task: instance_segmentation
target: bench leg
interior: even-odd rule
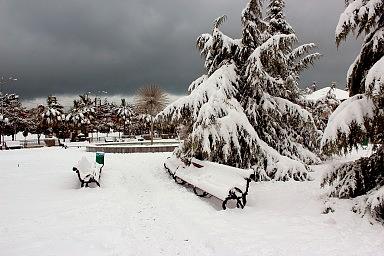
[[[244,207],[246,203],[246,193],[243,193],[239,188],[235,187],[229,193],[229,194],[222,204],[222,207],[225,211],[226,207],[226,203],[227,205],[228,201],[235,200],[236,202],[236,207],[239,208],[244,208]]]
[[[213,196],[208,193],[196,187],[193,187],[193,190],[196,195],[200,197],[210,197]],[[199,189],[201,192],[200,194],[198,191]]]
[[[169,169],[165,163],[164,162],[164,167],[165,169],[172,178],[175,178],[174,174],[171,172],[170,167]]]
[[[185,181],[181,179],[176,176],[174,176],[174,179],[176,183],[180,185],[184,185],[186,182]]]

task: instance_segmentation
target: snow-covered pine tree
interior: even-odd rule
[[[360,34],[366,34],[361,51],[349,70],[347,80],[351,98],[342,103],[331,116],[322,139],[322,149],[324,153],[330,155],[334,153],[346,152],[361,143],[365,138],[376,144],[376,151],[372,156],[352,162],[346,163],[336,167],[324,176],[322,186],[330,185],[330,195],[342,198],[352,198],[360,196],[361,202],[359,210],[362,214],[368,213],[378,220],[384,221],[384,134],[383,130],[384,122],[384,0],[356,0],[354,1],[346,1],[347,7],[340,17],[336,32],[336,39],[337,45],[355,30]]]
[[[311,114],[301,107],[300,92],[298,85],[299,74],[321,55],[317,53],[307,55],[307,52],[314,48],[315,44],[307,44],[294,48],[297,39],[291,26],[285,21],[283,12],[284,0],[271,0],[267,10],[268,15],[266,19],[268,23],[268,39],[256,48],[248,58],[244,66],[244,78],[246,82],[243,87],[245,91],[242,102],[246,113],[261,139],[280,154],[300,163],[310,164],[318,162],[319,158],[312,152],[316,151],[318,134],[315,127]],[[293,169],[300,170],[299,172],[304,173],[304,165],[298,165],[294,167],[290,166],[285,172],[289,172]],[[267,172],[268,177],[274,177],[275,169]],[[269,163],[280,162],[275,156]]]
[[[275,1],[270,1],[270,3],[268,7],[268,10],[266,20],[269,22],[268,31],[271,35],[279,33],[284,34],[293,34],[294,32],[293,28],[291,26],[286,20],[283,12],[285,5],[285,0],[273,0]]]
[[[187,162],[192,157],[223,163],[234,166],[249,167],[257,162],[258,148],[257,135],[245,115],[240,103],[236,98],[238,94],[238,76],[235,63],[235,54],[240,48],[241,41],[232,39],[221,32],[219,28],[225,19],[225,15],[215,20],[212,34],[204,34],[197,39],[197,46],[205,60],[205,65],[208,74],[197,79],[189,87],[189,95],[168,106],[159,116],[170,117],[173,121],[183,123],[190,132],[180,149],[175,153]]]
[[[243,78],[246,82],[243,87],[245,92],[242,102],[247,115],[261,139],[280,154],[294,160],[308,164],[316,163],[320,160],[312,151],[316,151],[318,135],[311,114],[301,107],[302,103],[298,86],[298,81],[300,73],[321,56],[317,53],[306,54],[316,46],[312,43],[301,45],[295,48],[297,40],[293,29],[285,19],[284,11],[285,1],[281,0],[271,0],[268,6],[266,20],[267,28],[263,35],[265,39],[252,53],[248,58],[244,66]],[[303,166],[290,167],[285,171],[289,173],[293,169],[300,170],[304,173]],[[268,177],[274,178],[274,168],[271,172],[267,171]],[[271,163],[279,161],[276,157],[267,161]]]
[[[319,54],[305,56],[306,52],[314,47],[313,43],[293,49],[296,38],[294,34],[287,35],[277,27],[271,30],[269,20],[262,17],[262,6],[260,0],[251,0],[242,13],[242,22],[243,26],[241,39],[233,39],[223,34],[219,28],[225,18],[221,17],[214,22],[212,34],[204,34],[197,40],[197,45],[205,61],[207,73],[193,82],[189,88],[189,95],[168,106],[158,117],[181,122],[189,128],[190,134],[185,140],[183,145],[176,151],[177,156],[188,161],[192,157],[204,159],[242,168],[253,168],[256,173],[256,180],[266,179],[285,180],[291,179],[300,180],[308,179],[308,167],[302,162],[313,163],[320,159],[310,151],[316,148],[317,134],[311,114],[299,106],[297,81],[300,71],[309,65]],[[283,14],[276,9],[269,11],[271,20],[283,19]],[[280,6],[284,6],[284,2],[280,1]],[[274,1],[269,5],[275,7]]]

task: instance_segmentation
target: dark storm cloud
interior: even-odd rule
[[[173,94],[183,94],[191,81],[203,71],[200,57],[195,47],[195,40],[198,35],[211,29],[212,20],[223,14],[227,14],[229,19],[222,29],[230,36],[238,37],[240,32],[240,13],[247,1],[219,0],[176,1],[164,0],[160,1],[140,0],[127,1],[117,0],[102,1],[98,0],[0,0],[0,73],[17,73],[21,79],[11,88],[25,98],[29,98],[51,94],[68,94],[83,93],[89,91],[106,90],[113,94],[133,94],[142,84],[157,83]],[[297,32],[302,42],[311,41],[319,44],[319,51],[325,55],[313,71],[306,72],[302,81],[304,85],[313,80],[325,83],[332,81],[344,82],[345,71],[357,52],[356,44],[336,52],[333,33],[339,15],[343,8],[343,0],[287,0],[287,17]]]

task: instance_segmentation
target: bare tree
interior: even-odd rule
[[[154,122],[154,118],[158,113],[164,109],[168,102],[168,96],[166,92],[161,89],[158,85],[149,85],[138,89],[135,98],[135,106],[138,113],[143,114],[149,115],[151,120],[151,144],[153,144]]]

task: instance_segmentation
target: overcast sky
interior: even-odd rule
[[[212,22],[219,15],[226,14],[228,19],[221,29],[231,37],[240,37],[240,13],[247,1],[243,0],[172,0],[14,0],[0,0],[0,73],[5,74],[15,73],[20,77],[20,81],[7,86],[7,91],[17,92],[23,99],[31,99],[52,94],[75,94],[103,90],[108,91],[110,95],[133,95],[139,86],[155,82],[172,94],[183,95],[191,81],[204,72],[202,61],[195,47],[195,41],[199,34],[210,31]],[[340,87],[344,86],[346,71],[358,52],[360,43],[351,41],[337,50],[334,41],[334,31],[340,14],[344,7],[344,0],[287,0],[286,17],[296,31],[301,43],[313,42],[319,45],[318,51],[324,55],[314,68],[303,75],[301,82],[303,86],[316,81],[322,86],[329,85],[331,81],[337,81]]]

